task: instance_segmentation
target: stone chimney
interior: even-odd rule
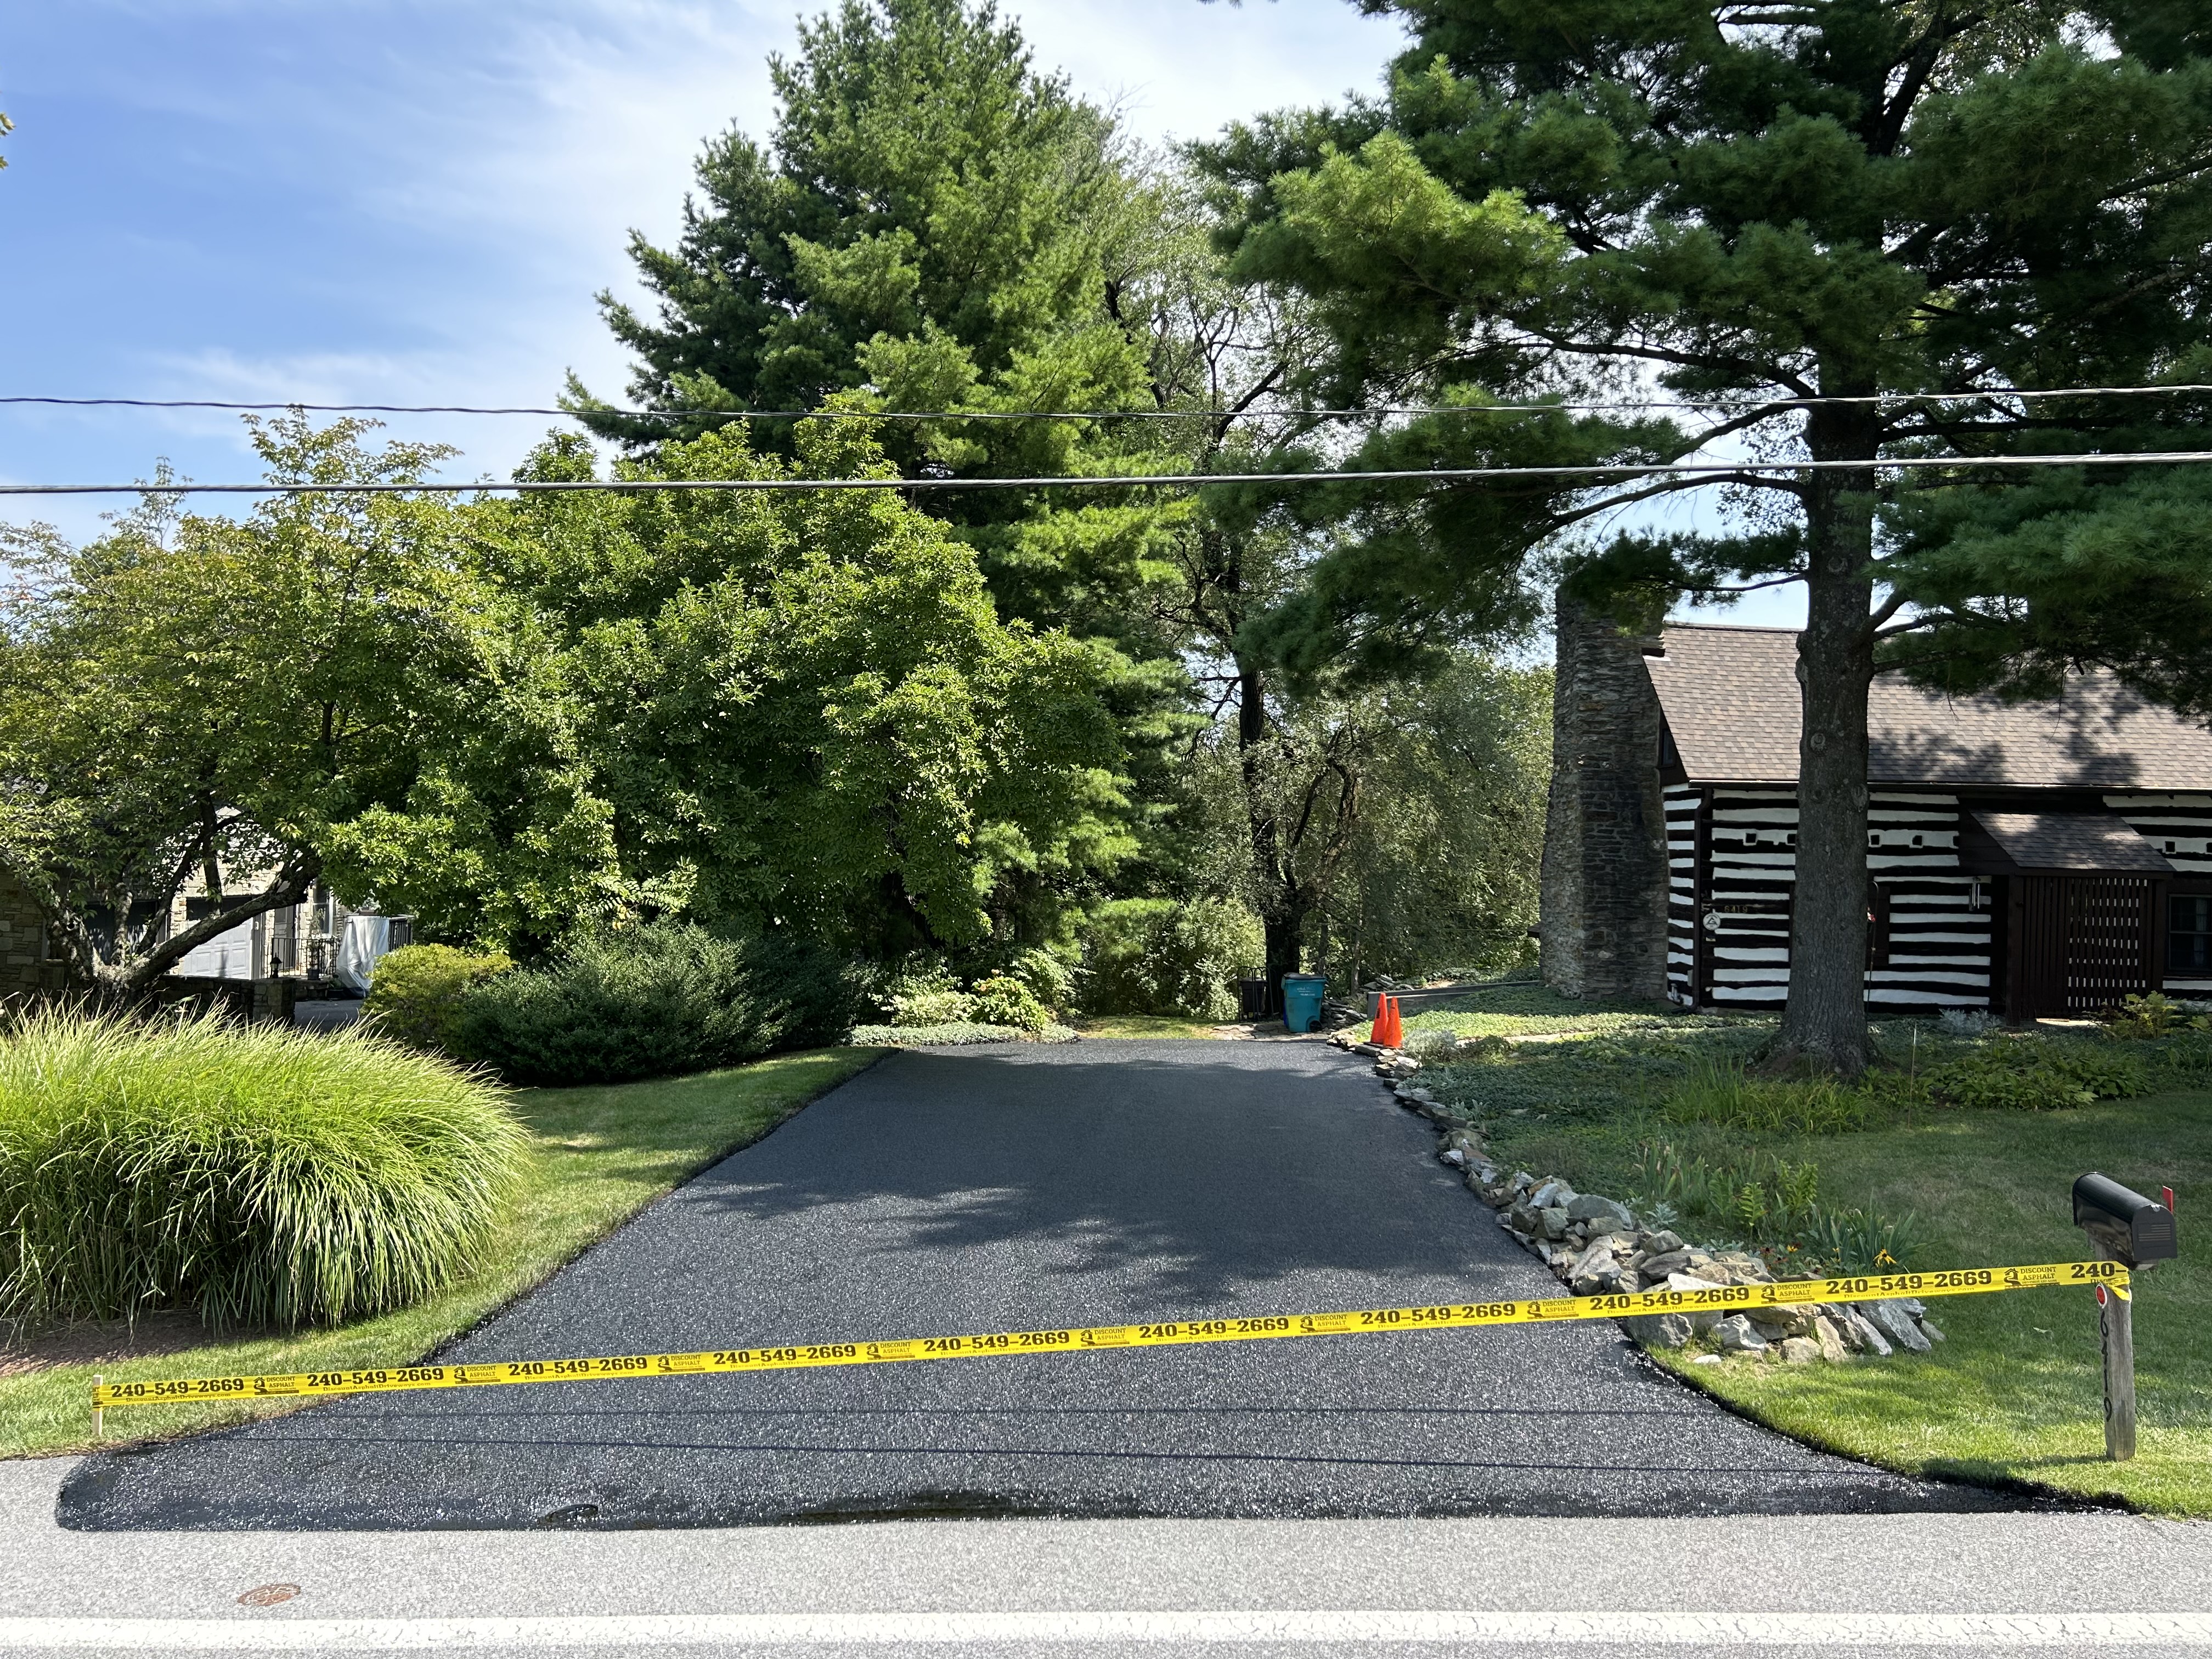
[[[1644,659],[1662,652],[1658,636],[1623,634],[1609,618],[1589,613],[1561,599],[1558,609],[1553,767],[1541,867],[1540,939],[1542,979],[1561,995],[1579,999],[1662,1000],[1665,997],[1668,872],[1664,810],[1659,772],[1661,713]]]

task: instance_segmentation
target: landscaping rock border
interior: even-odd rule
[[[1628,1206],[1611,1198],[1575,1192],[1564,1179],[1505,1171],[1486,1156],[1479,1133],[1443,1107],[1419,1080],[1423,1063],[1410,1055],[1340,1037],[1331,1040],[1348,1050],[1372,1054],[1400,1104],[1429,1119],[1443,1131],[1438,1159],[1464,1172],[1467,1187],[1492,1207],[1498,1224],[1539,1259],[1577,1296],[1778,1282],[1766,1261],[1746,1250],[1688,1244],[1673,1231],[1641,1225]],[[1924,1354],[1944,1338],[1917,1298],[1893,1298],[1869,1302],[1763,1307],[1723,1316],[1713,1310],[1632,1316],[1620,1322],[1631,1337],[1647,1348],[1703,1347],[1693,1364],[1718,1364],[1739,1358],[1764,1363],[1808,1364],[1889,1357],[1899,1349]]]

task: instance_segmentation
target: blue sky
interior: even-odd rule
[[[762,134],[771,118],[765,57],[790,46],[799,8],[784,0],[52,0],[12,7],[0,31],[0,106],[16,119],[0,191],[0,393],[326,402],[549,404],[571,367],[603,393],[619,395],[625,368],[592,304],[599,289],[632,292],[625,233],[672,238],[700,140],[732,122]],[[1198,137],[1238,116],[1373,88],[1400,40],[1395,26],[1334,0],[1201,5],[1195,0],[1014,0],[1041,64],[1065,70],[1086,96],[1117,102],[1143,137]],[[257,471],[233,416],[202,412],[0,410],[0,481],[103,481],[147,477],[159,456],[201,480],[250,478]],[[501,475],[545,428],[544,421],[392,416],[392,432],[460,445],[453,476]],[[83,501],[10,505],[78,536],[96,529],[101,504]]]

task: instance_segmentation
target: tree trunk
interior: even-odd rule
[[[1265,969],[1271,1001],[1270,1012],[1281,1012],[1283,1006],[1282,977],[1300,972],[1304,915],[1302,908],[1293,905],[1285,915],[1267,916],[1264,921]]]
[[[128,1008],[150,998],[161,977],[198,945],[261,915],[299,902],[308,894],[320,873],[319,861],[310,860],[279,873],[264,890],[187,926],[144,952],[110,962],[101,960],[90,931],[81,916],[62,906],[50,892],[42,906],[48,921],[69,943],[68,965],[71,979],[100,1006]]]
[[[1802,711],[1795,894],[1792,915],[1789,991],[1778,1043],[1781,1057],[1803,1059],[1850,1079],[1863,1071],[1869,1054],[1864,981],[1867,951],[1868,692],[1873,673],[1872,579],[1874,476],[1870,470],[1814,472],[1808,495],[1808,625],[1797,644]],[[1874,459],[1879,447],[1879,417],[1872,406],[1827,406],[1814,410],[1807,429],[1810,452],[1815,459]]]
[[[1264,969],[1271,1013],[1282,1008],[1281,976],[1298,970],[1305,910],[1276,812],[1263,752],[1268,732],[1262,676],[1256,667],[1241,666],[1238,684],[1238,737],[1241,773],[1264,941]]]

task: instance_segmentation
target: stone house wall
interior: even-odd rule
[[[62,963],[46,961],[46,931],[43,915],[28,890],[15,878],[0,873],[0,999],[62,989],[64,982]]]
[[[1623,635],[1611,622],[1561,601],[1558,618],[1553,767],[1542,860],[1539,934],[1542,978],[1553,990],[1571,998],[1660,1000],[1665,997],[1668,872],[1665,814],[1659,768],[1662,713],[1643,659],[1660,647],[1657,637]]]

